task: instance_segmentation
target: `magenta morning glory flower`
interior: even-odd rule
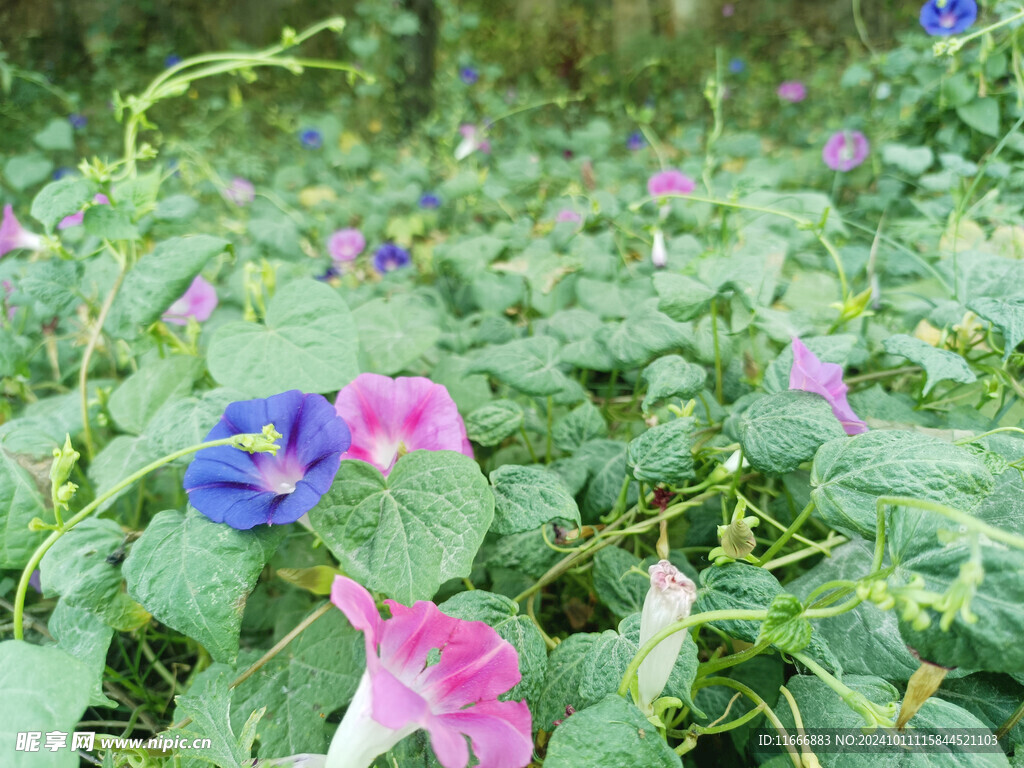
[[[975,0],[930,0],[922,6],[920,13],[920,22],[922,26],[931,36],[947,36],[961,33],[973,25],[977,18],[978,9]]]
[[[347,262],[353,260],[362,253],[366,245],[365,238],[359,229],[347,228],[334,231],[328,241],[328,250],[333,260],[337,262]]]
[[[350,445],[351,437],[348,427],[323,396],[293,390],[266,398],[230,403],[218,424],[206,436],[207,441],[227,438],[238,434],[259,433],[270,423],[280,435],[278,453],[248,453],[231,446],[219,446],[200,450],[184,474],[184,486],[192,506],[215,522],[223,522],[236,529],[245,530],[261,525],[293,523],[311,509],[329,489],[339,468],[341,455]]]
[[[215,287],[198,274],[184,294],[172,304],[162,316],[164,322],[182,326],[187,325],[188,318],[192,317],[199,322],[204,322],[209,318],[218,303],[218,298]]]
[[[472,458],[473,454],[463,421],[454,402],[445,387],[422,377],[405,377],[393,378],[371,373],[362,373],[340,391],[335,402],[336,413],[353,429],[353,441],[343,458],[367,461],[387,476],[399,457],[414,450],[448,450],[460,452]]]
[[[440,196],[430,192],[427,192],[422,195],[419,200],[419,205],[421,208],[430,210],[439,208],[441,204]]]
[[[407,250],[393,243],[385,243],[376,250],[373,259],[373,264],[376,270],[383,274],[407,266],[411,260],[411,256]]]
[[[57,228],[61,230],[82,225],[84,219],[85,209],[65,217],[59,222]],[[110,205],[109,197],[101,193],[97,193],[93,198],[93,204]]]
[[[805,85],[801,81],[793,80],[782,82],[778,87],[776,92],[779,98],[790,103],[797,103],[802,101],[806,98],[807,92]]]
[[[531,714],[525,701],[501,701],[497,699],[521,680],[516,649],[485,622],[456,619],[443,614],[433,602],[421,601],[410,607],[385,599],[392,617],[382,620],[370,592],[348,577],[336,576],[332,587],[331,600],[344,613],[353,627],[365,634],[366,670],[331,743],[324,768],[365,768],[407,736],[423,728],[429,735],[433,751],[442,768],[465,768],[471,759],[465,737],[469,738],[479,768],[523,768],[532,760]],[[430,657],[440,652],[439,660],[431,664]]]
[[[571,209],[561,209],[556,216],[556,222],[565,223],[573,223],[578,224],[582,222],[582,216],[577,212]]]
[[[864,134],[858,131],[840,131],[833,134],[825,144],[822,153],[823,160],[827,166],[833,170],[845,172],[857,167],[865,160],[869,153],[870,145]]]
[[[24,228],[17,219],[13,211],[12,205],[6,204],[3,210],[3,217],[0,223],[0,257],[16,249],[38,250],[42,245],[42,240],[40,236]]]
[[[847,435],[859,434],[868,431],[868,425],[854,413],[847,400],[848,387],[842,380],[843,371],[839,364],[822,362],[795,336],[792,341],[793,362],[789,380],[789,389],[806,391],[820,395],[828,401],[836,418],[840,421]]]
[[[316,128],[306,128],[300,132],[299,136],[302,146],[308,149],[318,149],[322,147],[323,143],[323,136]]]
[[[242,177],[234,176],[229,185],[221,190],[222,196],[228,201],[238,206],[244,206],[254,201],[255,197],[255,190],[252,182]]]
[[[690,177],[675,169],[669,169],[655,174],[649,178],[647,186],[649,194],[653,196],[658,196],[672,194],[688,194],[694,191],[696,184]]]

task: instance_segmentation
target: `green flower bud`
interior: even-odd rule
[[[235,447],[250,453],[265,452],[275,455],[279,447],[275,441],[281,439],[282,435],[276,431],[273,424],[263,426],[262,434],[249,434],[245,433],[234,436],[232,443]]]
[[[65,445],[61,448],[57,448],[53,450],[54,461],[51,466],[50,473],[51,486],[55,489],[64,484],[70,476],[77,461],[80,457],[80,453],[74,450],[71,443],[69,434],[66,434]]]

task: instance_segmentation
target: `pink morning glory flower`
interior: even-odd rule
[[[2,222],[0,222],[0,258],[15,249],[39,250],[43,244],[40,236],[24,228],[17,219],[13,211],[12,205],[8,204],[4,206]]]
[[[337,262],[347,262],[353,260],[362,253],[366,246],[365,238],[359,229],[347,228],[334,231],[328,241],[328,249],[332,259]]]
[[[847,435],[855,435],[868,431],[868,426],[853,411],[847,400],[848,387],[842,380],[843,371],[839,364],[822,362],[795,336],[792,341],[793,362],[790,374],[789,390],[800,390],[820,395],[829,403],[835,416],[840,421]]]
[[[576,211],[569,209],[562,209],[556,216],[556,221],[562,223],[574,223],[578,224],[582,222],[582,216]]]
[[[669,169],[655,174],[649,178],[647,186],[648,191],[651,196],[658,196],[672,194],[688,194],[694,191],[696,185],[693,179],[679,171],[674,169]]]
[[[465,768],[471,758],[465,737],[469,737],[479,768],[524,768],[532,759],[531,714],[525,701],[498,701],[498,697],[521,681],[516,649],[485,622],[456,619],[443,614],[433,602],[421,601],[410,607],[385,599],[392,617],[383,620],[369,592],[353,580],[336,575],[332,588],[331,602],[344,612],[352,626],[365,634],[366,668],[355,694],[333,738],[325,764],[326,768],[365,768],[407,736],[423,728],[428,733],[435,756],[443,768]],[[440,659],[432,664],[427,660],[440,650]]]
[[[826,143],[822,152],[822,158],[826,165],[833,170],[844,172],[851,170],[863,163],[869,153],[870,144],[864,134],[858,131],[840,131],[833,134]]]
[[[790,103],[797,103],[802,101],[806,98],[807,92],[806,87],[801,81],[795,80],[782,82],[778,87],[776,92],[779,98]]]
[[[215,288],[201,276],[197,275],[185,293],[170,306],[162,317],[162,321],[181,326],[187,325],[189,317],[193,317],[199,322],[204,322],[209,318],[218,303],[218,298]]]
[[[221,195],[228,201],[240,207],[248,204],[254,201],[255,195],[255,190],[252,182],[244,178],[236,176],[231,181],[229,185],[222,190]]]
[[[697,594],[695,583],[666,559],[649,567],[651,586],[645,598],[642,610],[639,642],[641,647],[666,627],[689,616]],[[653,714],[652,704],[661,694],[675,664],[685,638],[686,632],[677,632],[661,641],[644,659],[638,670],[639,707],[647,714]]]
[[[460,161],[474,152],[479,151],[486,154],[491,150],[490,143],[484,138],[485,134],[483,129],[471,124],[464,124],[459,127],[459,132],[463,138],[459,145],[457,146],[454,154],[455,160]]]
[[[84,219],[85,209],[65,217],[60,221],[57,228],[61,230],[82,225]],[[93,199],[93,204],[110,205],[109,197],[101,193],[97,193]]]
[[[453,450],[473,458],[473,453],[463,421],[454,402],[445,387],[422,377],[405,377],[393,378],[371,373],[362,373],[342,389],[337,396],[335,410],[350,427],[354,438],[344,458],[369,462],[387,476],[400,456],[415,450]]]

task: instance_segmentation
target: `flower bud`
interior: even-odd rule
[[[67,433],[64,446],[53,450],[54,461],[51,466],[50,473],[50,478],[53,489],[56,489],[63,485],[69,478],[77,461],[80,457],[80,453],[74,450],[70,441],[70,437]]]
[[[639,641],[642,646],[663,629],[689,615],[697,594],[696,585],[666,559],[649,567],[651,584],[642,609]],[[653,702],[661,693],[675,664],[685,638],[685,631],[679,631],[662,640],[643,660],[638,671],[639,693],[639,707],[648,715],[653,713]]]
[[[667,266],[667,249],[664,235],[661,229],[655,229],[654,234],[651,258],[653,266],[659,269]]]

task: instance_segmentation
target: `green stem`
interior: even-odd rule
[[[36,548],[24,570],[18,585],[14,606],[14,639],[24,639],[24,605],[31,576],[45,554],[62,536],[95,511],[104,503],[151,472],[177,459],[206,448],[230,445],[235,445],[240,436],[236,435],[231,437],[202,443],[174,452],[152,462],[123,480],[95,499],[66,522],[63,527],[53,530],[47,538]]]
[[[810,515],[814,508],[814,504],[811,500],[789,526],[759,559],[758,565],[763,567],[786,543],[799,530]]]
[[[1014,728],[1024,715],[1024,700],[1021,703],[1000,727],[996,732],[997,739],[1001,740],[1008,732]]]
[[[552,437],[553,415],[553,396],[547,396],[547,424],[546,447],[545,456],[547,465],[552,462]]]
[[[764,640],[747,649],[721,658],[712,660],[698,665],[698,678],[703,677],[719,671],[745,662],[767,650],[771,645],[771,640]]]
[[[1024,537],[987,524],[968,514],[942,504],[932,501],[896,496],[885,496],[877,498],[877,506],[879,513],[879,529],[884,528],[884,515],[883,506],[906,506],[934,512],[989,538],[1015,548],[1024,550]],[[873,570],[880,570],[881,564],[874,564]]]
[[[715,374],[715,386],[716,398],[719,403],[723,403],[724,398],[723,391],[723,372],[718,333],[717,298],[712,298],[710,304],[711,328],[712,330]]]

